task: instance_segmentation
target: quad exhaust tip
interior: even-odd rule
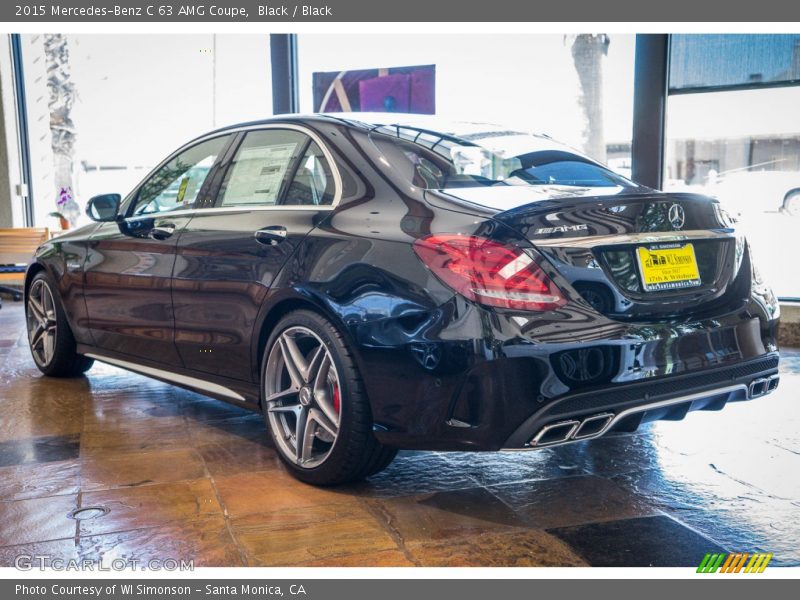
[[[779,375],[776,374],[766,378],[760,378],[751,382],[748,387],[748,398],[757,398],[765,395],[777,389],[779,382]]]
[[[582,422],[574,420],[569,420],[555,423],[544,426],[530,442],[530,446],[540,447],[563,443],[571,439],[580,426]]]
[[[530,440],[529,446],[537,448],[562,444],[569,442],[589,439],[601,436],[610,428],[615,419],[615,413],[600,413],[580,419],[573,419],[561,421],[546,425]],[[768,377],[759,378],[751,381],[747,387],[747,395],[748,399],[758,398],[774,391],[778,387],[780,378],[777,373]],[[740,389],[745,388],[742,384]]]
[[[603,414],[592,415],[581,420],[567,420],[544,426],[530,442],[531,447],[541,447],[560,444],[570,441],[587,439],[601,435],[607,428],[615,416],[611,413],[601,413]]]
[[[587,439],[602,434],[610,424],[614,416],[612,413],[605,413],[594,415],[584,419],[572,437],[573,440]]]

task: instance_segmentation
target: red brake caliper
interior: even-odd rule
[[[334,383],[333,390],[333,406],[337,414],[340,412],[340,391],[338,383]]]

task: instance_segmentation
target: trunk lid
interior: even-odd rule
[[[579,295],[596,310],[612,318],[640,320],[691,317],[727,312],[742,306],[750,291],[750,271],[743,238],[736,233],[733,224],[714,199],[692,194],[667,194],[643,188],[578,188],[570,186],[494,186],[481,188],[474,187],[430,193],[429,200],[435,204],[492,218],[512,228],[532,243]]]

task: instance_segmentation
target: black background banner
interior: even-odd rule
[[[239,22],[567,22],[776,22],[787,24],[800,21],[800,2],[792,0],[636,0],[508,0],[414,0],[390,1],[366,0],[329,0],[325,2],[269,2],[265,0],[221,0],[217,3],[194,0],[34,0],[24,2],[17,0],[3,0],[0,4],[0,16],[4,22]]]

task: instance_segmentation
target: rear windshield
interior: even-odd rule
[[[585,187],[636,187],[630,181],[549,138],[511,131],[488,131],[463,135],[447,134],[409,127],[383,126],[373,130],[370,135],[373,142],[389,165],[413,185],[427,189],[447,189],[463,187],[551,185]]]

